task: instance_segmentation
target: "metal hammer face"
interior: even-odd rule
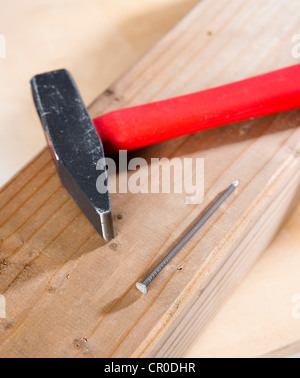
[[[102,143],[75,84],[70,74],[65,69],[36,76],[32,79],[31,83],[34,100],[45,132],[48,144],[53,156],[60,179],[63,184],[89,220],[101,236],[107,241],[114,239],[114,234],[110,198],[108,189],[101,194],[97,191],[96,182],[100,174],[107,174],[105,166],[103,171],[96,170],[97,162],[105,157]]]

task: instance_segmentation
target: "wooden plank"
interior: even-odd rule
[[[192,344],[184,355],[185,357],[212,358],[238,358],[261,357],[288,357],[300,352],[300,321],[295,315],[297,303],[292,302],[300,293],[299,265],[300,261],[300,240],[299,236],[300,218],[300,206],[293,215],[280,232],[272,244],[250,273],[209,326]]]
[[[299,143],[299,112],[292,112],[180,139],[142,151],[142,157],[199,156],[206,158],[206,198],[203,208],[233,179],[240,178],[242,182],[238,195],[224,206],[220,215],[212,220],[203,231],[162,274],[153,285],[148,295],[141,297],[134,287],[134,283],[165,254],[168,249],[199,215],[199,207],[187,207],[181,196],[127,195],[116,195],[112,197],[118,234],[115,243],[104,246],[58,182],[53,167],[39,156],[34,164],[39,173],[33,180],[30,167],[18,176],[26,183],[21,191],[16,194],[13,184],[6,187],[3,193],[10,202],[4,201],[1,210],[1,250],[2,262],[0,291],[6,294],[8,302],[17,306],[8,312],[8,318],[0,333],[0,356],[124,356],[175,355],[183,350],[192,340],[191,334],[198,324],[204,325],[273,237],[298,195],[299,183]],[[289,46],[291,34],[296,32],[299,13],[296,2],[281,1],[275,2],[221,1],[215,4],[208,0],[200,3],[186,19],[90,108],[93,115],[112,109],[179,94],[241,78],[293,63],[291,55],[279,53]],[[198,310],[203,311],[188,331],[183,327]],[[285,44],[275,37],[280,35]],[[174,215],[181,214],[180,220]],[[178,331],[183,337],[177,338]]]
[[[97,89],[103,89],[139,55],[146,51],[158,37],[163,35],[196,1],[177,2],[173,0],[144,0],[142,4],[134,0],[123,6],[122,0],[113,0],[108,3],[104,0],[98,0],[96,10],[93,1],[87,0],[82,8],[79,1],[74,0],[71,14],[67,1],[61,0],[51,0],[51,12],[46,12],[40,6],[39,0],[24,0],[21,7],[13,1],[3,3],[4,12],[0,15],[1,32],[5,34],[9,43],[9,53],[6,60],[1,61],[0,79],[3,89],[0,96],[2,106],[0,128],[5,132],[0,141],[0,159],[4,155],[6,160],[5,169],[14,174],[16,160],[22,161],[22,166],[27,155],[32,156],[43,147],[44,141],[39,122],[33,109],[27,86],[20,87],[20,82],[27,83],[30,76],[43,70],[63,66],[66,59],[72,62],[71,69],[79,82],[82,93],[86,99],[93,98]],[[289,321],[291,302],[278,299],[268,293],[266,286],[273,287],[274,291],[282,293],[282,297],[290,298],[291,293],[300,291],[293,282],[297,282],[299,261],[295,253],[297,237],[293,234],[293,241],[287,240],[285,232],[291,233],[291,222],[282,230],[275,246],[271,247],[264,257],[235,293],[210,326],[198,339],[185,355],[190,356],[255,356],[268,354],[275,350],[285,351],[287,345],[299,334],[296,322]],[[52,31],[58,24],[63,23],[66,9],[72,22],[68,24],[68,31],[61,29],[59,42]],[[29,62],[23,60],[17,76],[14,65],[19,59],[18,54],[26,54],[32,58]],[[70,34],[72,41],[84,40],[85,50],[91,51],[88,57],[82,54],[82,44],[78,44],[78,51],[70,41]],[[89,64],[88,75],[94,81],[88,86],[89,80],[81,65],[85,63]],[[99,45],[98,34],[105,35],[105,48]],[[18,178],[14,181],[15,191],[23,185]],[[22,30],[22,45],[19,44],[19,36],[16,32],[17,27]],[[0,173],[0,184],[7,176],[3,168]],[[252,313],[252,308],[263,308],[263,320],[261,312]],[[89,28],[78,28],[78,24],[82,25],[83,17]],[[55,54],[44,46],[55,45]],[[14,125],[18,133],[11,127],[7,129],[6,124]],[[282,317],[278,318],[279,313],[289,314]],[[22,133],[22,137],[16,140],[15,136]],[[8,23],[13,16],[15,24]],[[22,122],[20,122],[20,109],[22,109]],[[37,40],[32,44],[32,34]],[[22,131],[26,124],[26,136]],[[296,213],[291,220],[297,221]],[[30,165],[31,172],[34,173],[34,167]],[[275,312],[277,323],[273,323]],[[102,62],[100,71],[97,65]],[[32,130],[28,134],[28,125]],[[65,55],[59,55],[60,50]],[[98,79],[95,86],[94,79]],[[286,325],[282,331],[282,324]],[[36,48],[39,44],[38,54]]]

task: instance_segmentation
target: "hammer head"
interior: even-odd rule
[[[113,224],[110,200],[107,183],[107,173],[104,165],[101,170],[96,170],[97,163],[100,159],[104,159],[104,153],[103,146],[77,88],[70,74],[65,70],[60,70],[39,75],[33,78],[31,83],[34,100],[45,132],[47,141],[55,162],[58,173],[63,184],[89,220],[101,236],[107,241],[111,240],[114,236]],[[106,175],[106,190],[98,191],[96,185],[99,175]]]

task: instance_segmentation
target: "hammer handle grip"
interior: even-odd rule
[[[295,109],[300,107],[300,64],[294,66],[238,82],[192,94],[139,106],[117,110],[106,114],[94,120],[96,129],[102,140],[106,154],[116,153],[120,150],[133,150],[185,135],[249,119]]]

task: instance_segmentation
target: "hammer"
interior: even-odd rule
[[[114,154],[121,150],[133,150],[185,135],[253,118],[300,108],[300,64],[259,76],[220,87],[162,101],[115,111],[103,115],[92,121],[85,106],[74,81],[69,72],[65,70],[54,71],[36,76],[31,81],[33,96],[60,179],[73,198],[100,235],[107,241],[114,239],[114,233],[110,198],[108,190],[101,190],[101,194],[97,191],[96,182],[101,173],[107,178],[106,168],[104,163],[101,171],[96,170],[97,161],[105,158],[104,154]]]

